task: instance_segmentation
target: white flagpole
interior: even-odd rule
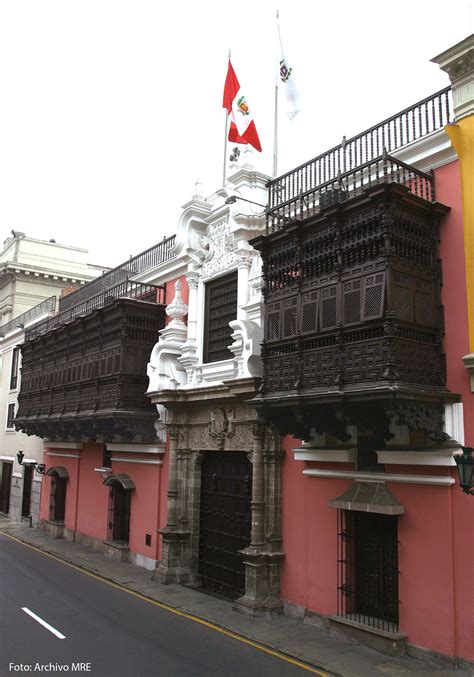
[[[273,164],[273,178],[277,177],[278,165],[278,76],[276,73],[275,82],[274,109],[274,141]],[[277,10],[276,16],[277,24],[277,28],[279,32],[279,10]],[[277,64],[278,62],[278,54],[277,56]]]
[[[224,148],[223,171],[223,187],[225,187],[226,181],[227,157],[227,145],[228,135],[229,115],[226,109],[225,111],[225,127]],[[229,49],[228,58],[230,62],[231,54],[231,49]]]

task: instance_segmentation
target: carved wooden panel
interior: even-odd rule
[[[108,436],[114,438],[125,434],[133,437],[142,426],[143,435],[154,438],[153,420],[156,413],[145,394],[147,389],[146,364],[159,331],[164,325],[164,306],[122,299],[108,305],[85,317],[80,318],[25,343],[22,349],[22,379],[16,425],[24,431],[53,439],[79,435],[89,438]],[[130,419],[132,413],[147,416],[148,424],[142,419],[136,429]]]
[[[411,195],[400,186],[389,184],[371,190],[362,198],[353,198],[304,220],[287,223],[284,229],[256,238],[252,244],[262,253],[266,303],[264,355],[264,381],[258,401],[265,402],[266,394],[285,396],[289,389],[301,396],[325,396],[329,389],[342,391],[360,386],[366,389],[368,399],[374,386],[388,389],[405,384],[421,398],[426,397],[427,388],[443,397],[445,380],[444,357],[442,343],[443,322],[440,296],[441,278],[438,247],[439,223],[447,208]],[[281,402],[277,413],[283,414]]]

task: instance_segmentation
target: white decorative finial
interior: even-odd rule
[[[172,318],[170,325],[180,325],[184,326],[184,323],[182,319],[188,312],[188,306],[183,302],[181,294],[182,284],[180,279],[178,279],[175,284],[175,295],[173,301],[167,306],[165,310],[167,315]]]
[[[201,199],[204,197],[203,194],[203,184],[202,182],[198,177],[195,181],[193,195],[191,196],[195,199]]]

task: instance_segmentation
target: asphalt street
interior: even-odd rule
[[[304,669],[252,647],[187,618],[183,618],[85,574],[12,540],[0,535],[0,675],[51,673],[77,673],[103,677],[200,677],[216,675],[230,677],[250,676],[295,677],[309,674]]]

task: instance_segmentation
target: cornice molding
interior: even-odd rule
[[[456,483],[452,477],[446,476],[435,476],[404,474],[378,473],[351,471],[326,470],[312,469],[307,469],[302,471],[303,474],[312,477],[317,477],[325,479],[344,479],[363,480],[369,482],[388,482],[442,486],[449,487]]]

